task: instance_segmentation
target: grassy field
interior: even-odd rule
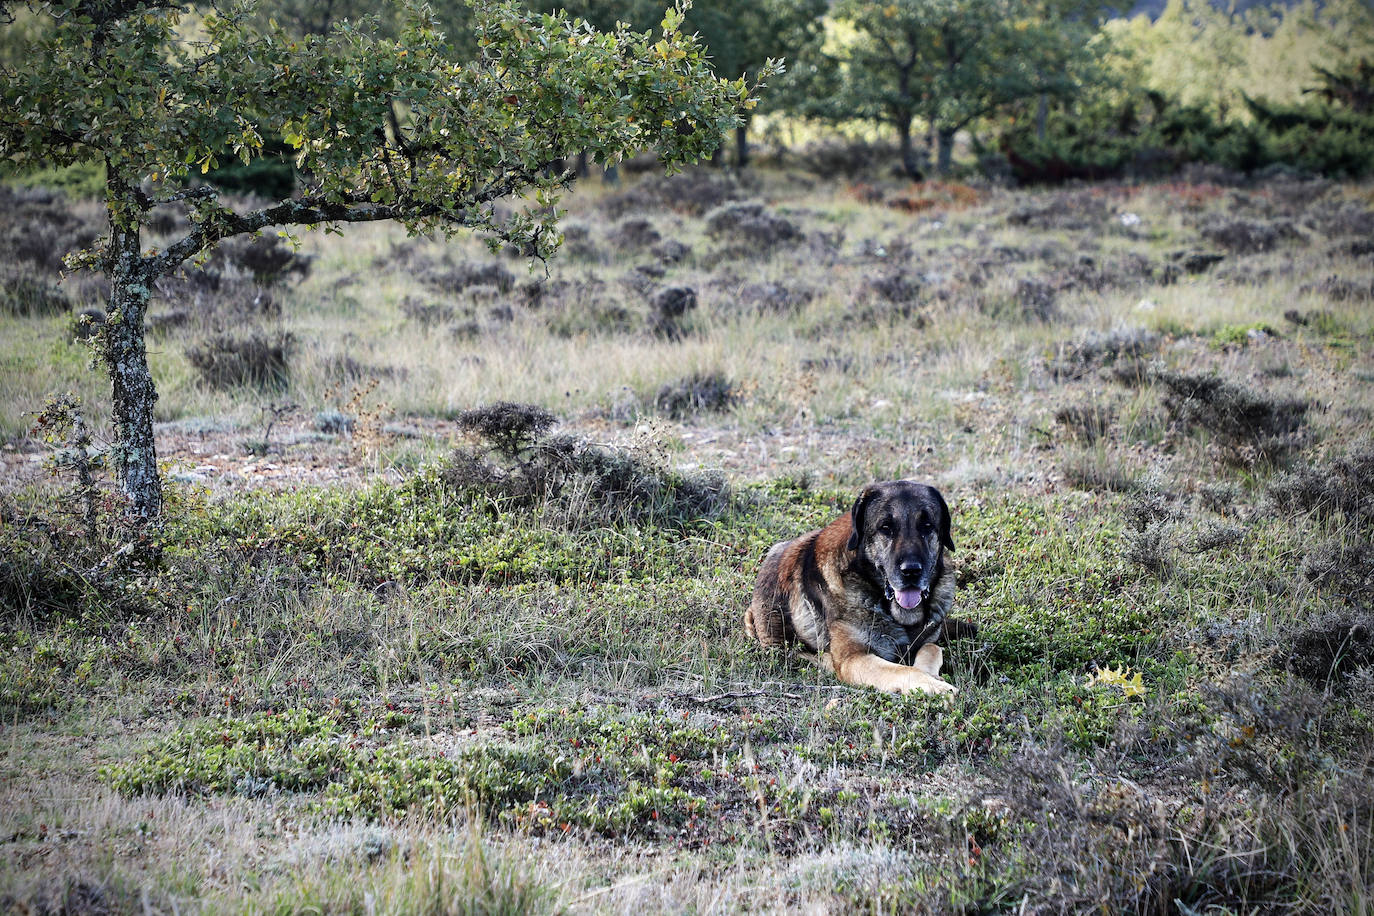
[[[410,239],[388,226],[235,245],[161,289],[149,330],[170,504],[165,523],[128,550],[100,455],[109,400],[72,315],[100,302],[98,279],[54,275],[61,252],[97,232],[97,209],[31,192],[2,192],[0,357],[0,909],[37,913],[158,912],[1370,912],[1374,907],[1374,439],[1374,189],[1296,179],[1014,191],[949,184],[830,184],[804,172],[700,173],[583,187],[568,199],[563,257],[545,270],[475,242]],[[941,487],[954,512],[959,614],[981,633],[945,647],[954,698],[896,697],[840,686],[810,662],[750,645],[740,625],[757,566],[768,546],[845,512],[862,483],[909,475]],[[70,390],[95,440],[84,462],[57,410],[33,433],[47,397]]]

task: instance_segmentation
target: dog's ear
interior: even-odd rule
[[[877,492],[877,488],[871,484],[864,487],[856,499],[851,509],[852,532],[847,544],[847,549],[851,551],[857,551],[862,543],[862,534],[864,518],[868,503]]]
[[[955,547],[951,534],[951,513],[941,493],[933,487],[928,488],[938,504],[940,511],[940,518],[937,526],[941,544],[950,551],[954,551]]]

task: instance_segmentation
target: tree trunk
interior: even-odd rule
[[[1045,139],[1047,123],[1048,109],[1048,95],[1042,92],[1039,96],[1037,106],[1035,125],[1035,129],[1037,140],[1042,141]]]
[[[895,119],[895,125],[898,130],[901,160],[904,173],[913,181],[922,181],[924,176],[920,169],[915,152],[911,129],[911,120],[909,116],[900,116]]]
[[[746,168],[749,163],[748,126],[747,118],[735,127],[736,165],[740,170]]]
[[[937,160],[936,169],[937,173],[943,176],[949,173],[952,162],[952,151],[954,143],[955,131],[951,128],[942,127],[937,130]]]
[[[103,355],[111,380],[115,430],[114,464],[118,483],[128,500],[127,512],[132,516],[149,519],[159,516],[162,506],[162,494],[153,436],[153,409],[157,396],[148,364],[144,336],[144,323],[153,277],[142,255],[138,228],[120,228],[112,219],[109,312],[104,330]]]

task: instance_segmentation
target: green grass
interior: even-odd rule
[[[206,389],[183,355],[209,328],[195,322],[159,334],[153,356],[180,471],[220,469],[195,483],[168,481],[169,512],[141,550],[123,554],[115,501],[101,496],[96,539],[85,538],[70,480],[37,474],[25,417],[51,390],[75,388],[99,416],[102,386],[56,318],[0,317],[0,421],[19,461],[0,501],[0,684],[0,900],[6,908],[264,912],[819,910],[1002,912],[1042,902],[1066,910],[1272,909],[1356,913],[1371,897],[1371,682],[1357,625],[1368,625],[1360,462],[1333,476],[1330,462],[1367,453],[1372,322],[1366,307],[1299,288],[1359,265],[1328,255],[1324,241],[1226,260],[1210,273],[1167,284],[1130,272],[1132,253],[1160,262],[1191,246],[1204,213],[1180,211],[1166,188],[984,193],[970,208],[914,217],[827,186],[807,192],[771,173],[753,193],[785,205],[807,231],[845,229],[844,244],[727,258],[688,215],[649,213],[661,232],[694,248],[661,282],[696,286],[702,302],[674,341],[647,331],[647,302],[619,279],[649,256],[607,247],[598,187],[569,201],[601,253],[555,264],[553,280],[602,281],[594,298],[629,324],[594,327],[578,304],[469,301],[427,285],[424,272],[486,257],[373,225],[339,242],[309,235],[310,277],[274,291],[302,348],[283,398],[300,403],[255,457],[242,444],[264,436],[263,392]],[[957,607],[981,632],[945,647],[953,698],[901,697],[844,687],[808,659],[751,644],[740,625],[759,562],[768,547],[845,513],[862,482],[907,475],[937,483],[954,508]],[[1309,402],[1292,449],[1254,456],[1216,416],[1171,414],[1158,372],[1222,375],[1264,403]],[[505,397],[551,409],[584,450],[542,445],[504,458],[459,436],[456,415]],[[1075,194],[1099,194],[1143,217],[1143,237],[1008,224],[1018,206],[1059,212]],[[726,411],[659,417],[651,405],[659,388],[699,372],[721,372],[740,396]],[[1063,281],[1046,321],[1025,316],[1012,298],[1022,277]],[[479,326],[457,333],[402,316],[405,296],[446,305]],[[793,311],[744,306],[746,286],[768,280],[810,290]],[[1256,206],[1299,208],[1370,199],[1366,187],[1334,187],[1314,201],[1237,190]],[[922,278],[908,313],[871,292],[869,280],[899,272]],[[1303,463],[1338,490],[1315,498],[1275,483]],[[1089,438],[1057,415],[1066,404],[1098,406],[1106,420]],[[1139,358],[1089,352],[1109,331],[1129,341],[1154,329]],[[336,375],[339,357],[353,358],[378,386],[356,399]],[[353,437],[313,430],[311,417],[330,408],[359,418]],[[1330,631],[1347,641],[1295,666],[1290,653]],[[910,245],[910,261],[859,253],[863,240]],[[1090,250],[1103,287],[1070,280]],[[418,431],[392,441],[379,428],[391,417]]]

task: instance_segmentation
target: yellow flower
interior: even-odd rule
[[[1139,696],[1143,697],[1147,691],[1142,682],[1142,674],[1138,672],[1131,679],[1120,684],[1123,695],[1129,698]]]

